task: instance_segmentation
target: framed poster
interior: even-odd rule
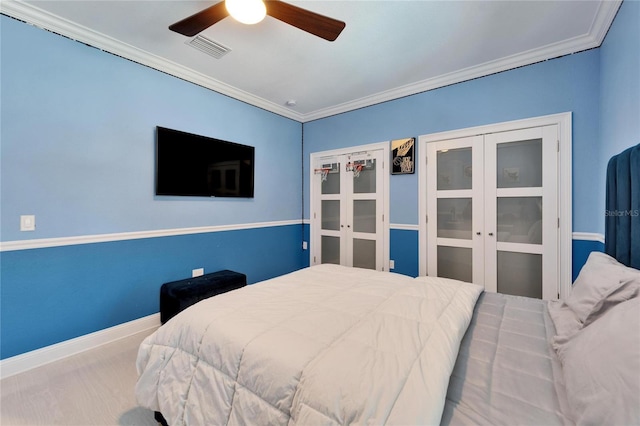
[[[415,149],[415,138],[404,138],[406,139],[391,140],[391,174],[409,174],[414,173],[415,169],[414,165],[415,163],[414,159]]]

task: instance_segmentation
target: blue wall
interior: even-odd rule
[[[393,272],[415,277],[419,275],[419,257],[418,248],[419,240],[417,231],[404,229],[390,229],[390,256],[395,262]]]
[[[2,257],[1,315],[2,329],[2,359],[159,312],[159,288],[162,283],[189,277],[192,268],[203,267],[207,273],[229,268],[246,274],[249,283],[254,283],[301,268],[304,262],[300,246],[302,225],[284,226],[122,241],[3,252]]]
[[[627,0],[623,2],[615,19],[600,49],[600,143],[598,155],[591,155],[596,160],[591,178],[587,177],[584,182],[591,185],[598,194],[598,203],[591,208],[600,216],[597,232],[604,233],[605,192],[604,185],[607,165],[609,158],[640,142],[640,2]],[[586,241],[574,240],[573,249],[573,277],[576,278],[591,251],[604,251],[604,244],[598,241]]]
[[[293,167],[272,167],[276,164],[299,163],[301,152],[301,124],[88,46],[1,16],[2,46],[2,177],[0,233],[3,241],[257,222],[301,219],[300,170]],[[255,198],[242,200],[154,197],[155,129],[157,125],[254,146],[256,159]],[[36,214],[36,232],[20,232],[17,222],[22,214]]]
[[[588,182],[595,162],[592,153],[599,149],[599,49],[580,53],[457,84],[304,124],[305,170],[308,170],[308,157],[312,152],[395,139],[571,111],[573,113],[574,231],[597,232],[599,227],[593,225],[602,218],[592,207],[599,199]],[[410,175],[391,176],[390,189],[390,212],[392,224],[418,225],[418,173]],[[308,194],[305,194],[305,218],[309,217]],[[306,188],[308,188],[308,175],[304,174]]]
[[[591,208],[599,215],[596,232],[604,233],[605,192],[604,185],[607,165],[609,158],[640,142],[640,2],[627,0],[623,2],[615,19],[600,49],[600,100],[599,108],[600,116],[599,155],[591,155],[595,161],[591,177],[584,178],[583,182],[591,185],[598,194],[597,204]],[[573,277],[576,278],[591,251],[604,251],[604,243],[597,241],[589,241],[573,240]]]
[[[77,42],[3,16],[0,20],[1,42],[1,90],[0,239],[2,243],[135,232],[229,225],[254,229],[0,252],[0,354],[2,359],[158,312],[160,284],[191,276],[191,269],[204,267],[206,273],[226,268],[246,273],[251,283],[303,267],[304,263],[300,168],[291,167],[273,168],[273,164],[300,164],[302,124]],[[256,150],[255,199],[154,197],[155,126],[159,125],[254,146]],[[19,232],[19,216],[25,214],[35,214],[37,229],[33,232]]]
[[[631,146],[640,143],[640,2],[627,0],[623,2],[618,14],[601,47],[601,159],[607,159]],[[606,162],[603,160],[601,172],[604,176],[606,169]],[[603,200],[600,214],[604,215],[604,202]]]
[[[600,159],[592,153],[599,151],[599,108],[600,96],[599,49],[585,52],[556,59],[423,93],[305,124],[304,132],[305,170],[308,166],[308,157],[311,152],[433,133],[569,111],[573,112],[573,231],[600,232],[601,212],[594,208],[605,196],[594,190],[592,173]],[[393,229],[393,225],[418,225],[418,173],[410,175],[393,175],[390,179],[390,214],[392,223],[390,254],[396,265],[394,271],[414,275],[418,275],[418,231]],[[309,217],[308,194],[305,194],[305,218]]]

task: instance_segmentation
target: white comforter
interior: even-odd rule
[[[202,301],[176,316],[141,344],[137,361],[139,378],[135,395],[142,406],[162,412],[170,425],[203,425],[244,424],[248,425],[419,424],[438,424],[441,418],[449,377],[456,359],[460,342],[472,317],[474,305],[482,289],[477,286],[447,279],[423,277],[415,279],[401,275],[332,265],[319,265]]]

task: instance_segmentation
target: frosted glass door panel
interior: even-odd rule
[[[376,164],[375,160],[367,160],[365,165],[356,177],[356,174],[354,174],[353,181],[353,192],[361,194],[363,193],[372,194],[376,192]]]
[[[503,143],[497,144],[497,188],[503,188],[530,187],[542,187],[542,139],[531,140]]]
[[[340,237],[325,236],[321,236],[321,263],[340,264]]]
[[[532,244],[542,244],[542,197],[501,197],[497,199],[497,213],[498,241],[503,242],[525,243]]]
[[[356,267],[376,270],[376,240],[353,239],[353,266]]]
[[[340,163],[333,163],[331,164],[323,164],[323,168],[329,168],[332,170],[326,175],[326,180],[322,181],[321,190],[321,194],[340,194]]]
[[[449,190],[472,189],[472,147],[455,149],[443,150],[437,152],[437,190]]]
[[[353,205],[353,229],[355,232],[376,233],[376,200],[354,200]]]
[[[472,270],[472,249],[468,248],[464,248],[443,246],[438,246],[437,261],[437,275],[440,277],[455,279],[467,282],[472,282],[473,271]]]
[[[498,293],[542,299],[542,276],[543,272],[542,265],[542,255],[522,253],[497,251],[497,289]]]
[[[340,200],[321,200],[321,229],[326,230],[340,230]]]
[[[472,239],[472,198],[439,198],[437,201],[437,236],[441,238]]]

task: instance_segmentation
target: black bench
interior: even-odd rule
[[[246,286],[246,275],[236,272],[228,270],[224,270],[207,274],[197,277],[176,281],[166,283],[161,286],[160,293],[160,307],[161,323],[163,324],[180,312],[190,306],[204,299],[223,293]]]

